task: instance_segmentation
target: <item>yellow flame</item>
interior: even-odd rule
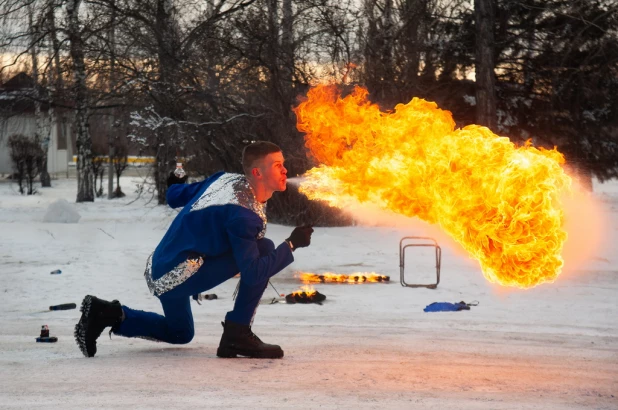
[[[339,274],[330,272],[326,272],[318,274],[309,272],[297,272],[299,279],[304,283],[322,283],[326,282],[331,283],[353,283],[376,282],[381,282],[390,280],[390,278],[384,275],[378,274],[374,272],[356,272],[349,274]]]
[[[367,100],[368,91],[358,87],[349,95],[342,99],[336,86],[321,85],[310,89],[306,99],[295,110],[298,119],[297,128],[306,134],[305,145],[320,165],[308,171],[299,189],[311,199],[323,200],[334,206],[344,207],[352,201],[373,204],[409,217],[416,216],[428,222],[438,224],[479,261],[484,275],[489,281],[507,286],[530,288],[545,282],[553,282],[561,272],[563,260],[560,254],[566,238],[559,195],[570,189],[571,180],[561,168],[565,158],[556,150],[537,149],[529,144],[517,148],[508,138],[493,134],[488,128],[472,125],[456,130],[451,112],[439,109],[435,103],[415,98],[407,104],[398,104],[393,112],[385,113]]]
[[[302,295],[303,293],[308,297],[310,297],[316,293],[315,289],[310,285],[304,285],[298,290],[293,292],[292,295],[296,296],[297,295]]]

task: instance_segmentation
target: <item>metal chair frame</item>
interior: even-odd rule
[[[401,239],[399,246],[400,268],[400,281],[402,286],[415,288],[424,287],[431,289],[436,289],[440,281],[441,255],[441,249],[436,240],[432,238],[428,237],[406,236]],[[436,282],[432,284],[410,284],[405,281],[405,250],[409,247],[435,247],[436,273]],[[404,245],[404,241],[417,241],[417,243],[408,243]]]

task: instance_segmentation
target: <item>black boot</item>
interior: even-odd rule
[[[251,330],[250,325],[243,325],[233,322],[227,321],[222,323],[224,330],[217,353],[217,357],[228,358],[233,358],[239,355],[254,358],[282,358],[284,354],[280,346],[263,343]]]
[[[75,327],[74,335],[77,344],[85,357],[94,357],[96,353],[96,341],[106,327],[111,326],[117,326],[121,323],[123,316],[123,311],[120,303],[116,300],[109,302],[89,295],[84,298],[80,309],[82,313],[81,319]]]

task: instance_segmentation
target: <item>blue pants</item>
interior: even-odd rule
[[[127,337],[138,337],[176,344],[187,344],[194,338],[194,323],[190,304],[191,296],[213,288],[236,275],[239,271],[231,253],[213,258],[205,259],[201,269],[179,286],[159,296],[164,315],[132,309],[126,306],[122,306],[125,316],[124,321],[114,330],[115,334]],[[260,300],[269,281],[250,286],[242,280],[241,274],[240,285],[233,310],[227,313],[226,320],[245,325],[250,325]],[[264,238],[257,241],[260,256],[264,256],[275,250],[274,243],[270,239]]]

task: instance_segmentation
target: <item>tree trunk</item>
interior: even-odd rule
[[[113,199],[113,189],[114,175],[112,159],[114,157],[115,117],[115,109],[111,108],[109,119],[109,127],[108,144],[109,148],[108,157],[108,199]],[[109,86],[109,91],[112,95],[115,87],[115,39],[115,7],[111,7],[110,14],[111,12],[111,19],[108,37],[110,52],[110,63]],[[112,0],[112,6],[114,3]]]
[[[425,10],[426,0],[405,0],[402,5],[402,22],[404,25],[404,35],[402,40],[406,63],[402,77],[406,91],[415,89],[417,85],[420,62],[420,57],[422,50],[421,25]]]
[[[385,0],[382,22],[382,41],[380,53],[381,76],[380,87],[381,99],[388,101],[393,97],[392,89],[393,90],[394,73],[393,60],[394,32],[395,28],[394,24],[393,9],[393,0]]]
[[[283,90],[284,102],[287,108],[283,111],[288,115],[291,111],[289,107],[292,103],[294,98],[293,83],[295,66],[293,36],[293,32],[294,26],[293,17],[292,0],[282,0],[282,15],[281,26],[282,30],[281,43],[281,58],[282,66],[281,85]]]
[[[73,63],[74,79],[75,120],[74,126],[77,136],[76,140],[78,153],[77,170],[78,189],[76,202],[93,202],[95,197],[94,176],[92,170],[92,142],[89,134],[88,123],[88,110],[86,78],[86,72],[84,58],[83,40],[81,35],[79,23],[79,9],[81,0],[69,0],[66,7],[68,22],[68,37],[70,44],[70,55]]]
[[[54,86],[57,93],[61,92],[64,87],[64,82],[61,74],[60,47],[60,43],[57,36],[57,31],[55,23],[55,11],[56,7],[55,0],[48,0],[47,13],[47,21],[49,29],[49,33],[52,44],[52,48],[54,55],[55,77]]]
[[[41,109],[41,102],[42,98],[39,80],[38,53],[38,45],[40,33],[38,24],[34,20],[34,15],[35,11],[31,5],[28,6],[28,12],[31,40],[31,56],[32,68],[33,90],[35,97],[34,105],[35,107],[35,121],[36,123],[35,140],[40,141],[43,153],[40,162],[36,165],[39,167],[40,179],[42,187],[51,187],[50,178],[47,167],[48,152],[50,140],[50,129],[49,118],[44,115]]]
[[[394,96],[392,83],[394,79],[393,54],[394,38],[394,30],[393,5],[392,0],[386,0],[382,8],[378,7],[375,0],[365,0],[364,5],[367,21],[366,45],[365,54],[366,62],[365,67],[366,79],[366,83],[369,90],[375,97],[378,102],[387,102],[392,100]],[[375,12],[376,8],[383,10],[381,16],[376,17]]]
[[[267,62],[270,73],[270,92],[273,105],[280,107],[280,112],[284,113],[285,109],[282,103],[281,81],[282,79],[279,63],[279,55],[281,52],[279,40],[278,0],[267,0],[268,26],[268,46]]]
[[[156,112],[162,117],[178,120],[182,119],[182,113],[174,102],[175,87],[177,83],[176,72],[178,44],[173,13],[172,0],[157,0],[156,25],[158,53],[159,80],[155,87]],[[154,173],[158,204],[166,204],[167,176],[174,166],[175,156],[179,143],[177,127],[172,129],[159,130],[155,130],[156,147]]]
[[[476,61],[475,65],[476,77],[476,111],[477,123],[488,127],[494,131],[496,127],[496,92],[495,88],[496,84],[495,74],[494,47],[495,0],[474,0],[475,13],[476,35]]]
[[[379,63],[377,53],[377,49],[379,48],[378,39],[377,19],[375,15],[375,0],[363,0],[363,8],[367,24],[367,27],[365,35],[366,40],[364,46],[364,51],[365,63],[364,67],[365,81],[367,87],[371,92],[375,92],[379,85]]]
[[[57,36],[57,31],[55,23],[55,13],[56,7],[55,0],[48,0],[47,9],[47,21],[51,43],[50,56],[50,60],[52,60],[51,56],[53,55],[53,64],[50,63],[49,75],[50,79],[48,87],[49,111],[50,122],[56,130],[57,144],[61,137],[65,139],[67,156],[71,151],[71,140],[64,124],[64,114],[62,109],[56,108],[55,104],[62,102],[63,98],[64,86],[60,58],[60,42]],[[67,178],[68,176],[68,166],[67,168]]]

